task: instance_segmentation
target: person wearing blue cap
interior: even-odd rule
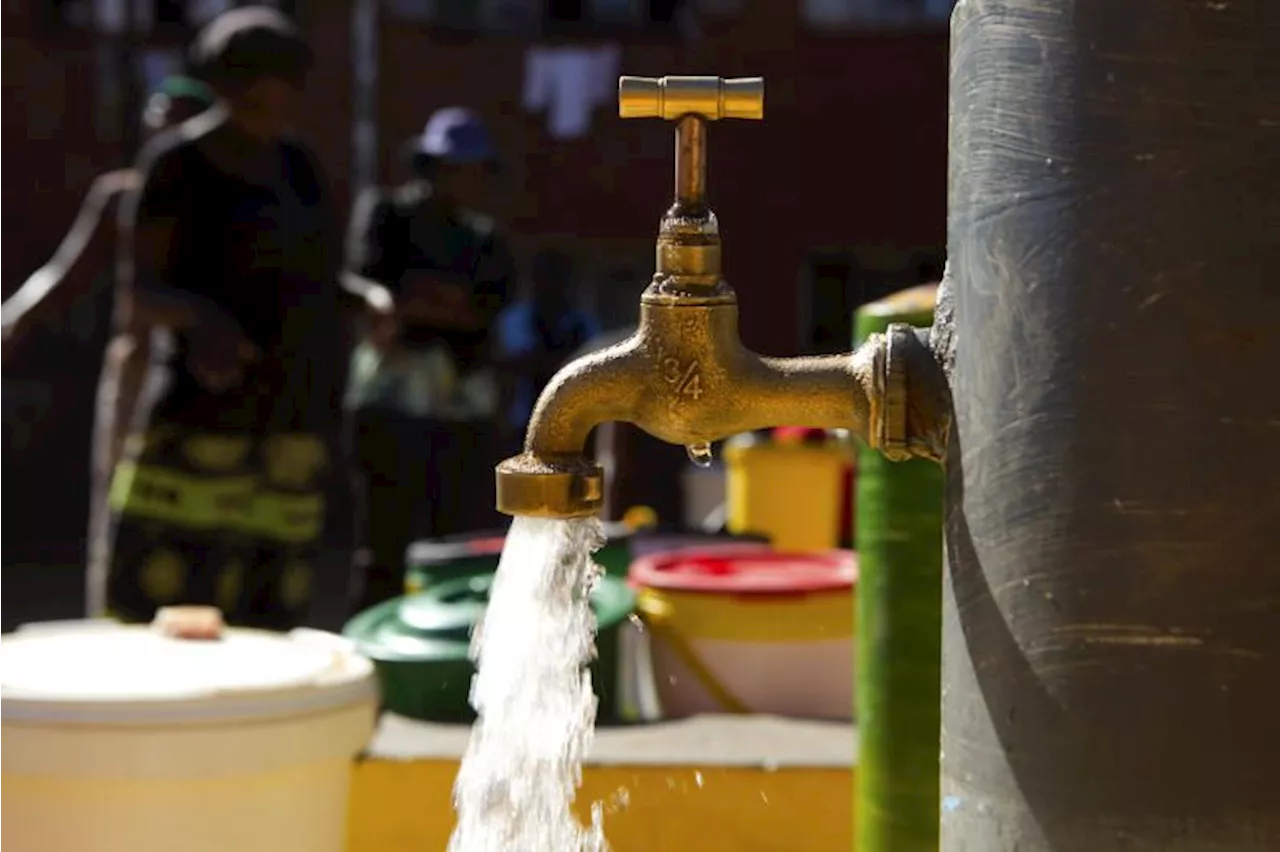
[[[413,179],[391,190],[371,189],[357,202],[348,236],[347,285],[383,309],[372,318],[366,340],[354,353],[346,403],[351,412],[352,459],[360,478],[363,503],[361,522],[365,564],[356,609],[362,609],[402,593],[405,551],[415,537],[451,535],[495,520],[491,479],[474,473],[497,462],[498,382],[492,361],[490,328],[506,301],[514,273],[513,257],[493,218],[479,212],[497,167],[497,153],[486,124],[475,111],[453,106],[433,113],[421,134],[404,146]]]
[[[116,214],[126,192],[138,186],[141,177],[134,167],[104,173],[95,180],[72,227],[49,262],[36,271],[3,306],[3,358],[12,370],[16,362],[37,369],[52,362],[65,366],[69,359],[84,360],[89,369],[101,372],[93,425],[89,522],[90,565],[99,564],[107,522],[106,492],[115,463],[119,460],[129,422],[141,392],[151,339],[114,327],[112,319],[116,313],[117,287],[114,269],[118,235]],[[212,108],[216,97],[207,85],[187,75],[174,75],[163,80],[144,105],[142,124],[144,136],[148,138]],[[81,353],[64,334],[46,334],[79,313],[86,316],[91,327]]]

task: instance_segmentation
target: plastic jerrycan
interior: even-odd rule
[[[800,436],[781,440],[754,435],[739,436],[727,443],[724,453],[726,464],[726,525],[730,532],[740,534],[754,533],[767,536],[777,550],[792,552],[826,551],[838,546],[845,523],[842,513],[844,502],[844,485],[852,460],[846,444],[833,436],[820,432],[820,437]]]

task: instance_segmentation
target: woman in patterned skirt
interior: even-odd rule
[[[325,178],[311,153],[290,135],[311,53],[289,20],[261,7],[232,10],[209,23],[192,46],[192,66],[219,96],[215,108],[152,142],[142,157],[142,184],[124,208],[126,240],[120,268],[126,295],[126,321],[132,329],[160,329],[169,343],[153,352],[143,427],[130,436],[110,489],[114,526],[105,598],[109,612],[128,620],[149,620],[160,606],[179,604],[217,605],[232,624],[284,629],[302,622],[308,611],[325,514],[325,493],[332,466],[329,436],[337,434],[342,354],[340,342],[336,242]]]

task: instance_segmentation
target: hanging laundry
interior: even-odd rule
[[[594,110],[612,100],[620,56],[618,45],[533,47],[526,52],[523,104],[527,111],[547,113],[547,130],[555,139],[569,139],[581,137],[589,131]]]

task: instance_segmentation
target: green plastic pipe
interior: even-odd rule
[[[939,773],[941,606],[944,477],[941,465],[921,459],[895,463],[862,446],[858,453],[855,531],[859,570],[856,623],[856,712],[860,744],[855,789],[855,835],[857,852],[937,852],[939,841]],[[911,289],[859,309],[854,333],[858,342],[898,321],[918,326],[931,326],[935,287]]]

